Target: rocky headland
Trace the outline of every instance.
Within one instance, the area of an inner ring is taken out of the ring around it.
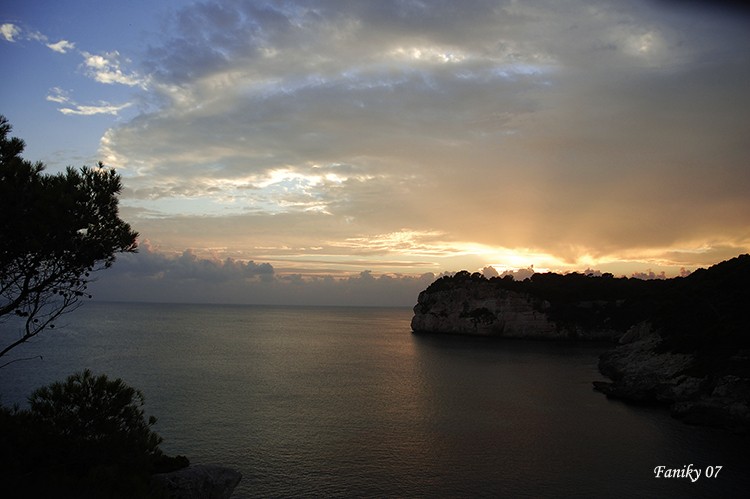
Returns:
[[[750,428],[750,317],[747,306],[750,301],[750,255],[742,255],[707,269],[700,269],[686,277],[649,281],[631,278],[616,278],[609,274],[598,276],[574,273],[563,275],[551,273],[535,274],[529,279],[517,281],[507,277],[486,279],[481,274],[464,272],[438,279],[419,295],[411,326],[415,333],[440,333],[555,340],[610,340],[614,346],[600,356],[599,370],[612,382],[594,382],[595,388],[610,397],[641,404],[665,404],[674,415],[689,423],[717,426],[744,433]]]

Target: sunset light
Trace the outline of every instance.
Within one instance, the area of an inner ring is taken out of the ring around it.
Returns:
[[[199,259],[268,263],[277,277],[296,276],[304,283],[327,275],[336,280],[366,275],[385,276],[410,286],[422,276],[493,268],[497,271],[609,272],[615,275],[680,275],[750,250],[748,188],[748,40],[743,22],[722,11],[644,0],[623,7],[617,2],[572,2],[564,7],[518,2],[447,4],[412,2],[374,6],[280,3],[141,4],[142,13],[88,11],[106,37],[53,22],[65,9],[54,4],[41,18],[8,10],[2,23],[0,51],[20,77],[4,81],[0,104],[27,146],[27,155],[54,170],[101,160],[123,175],[122,216],[139,231],[142,244],[168,260],[188,251]],[[119,19],[132,19],[133,30],[124,30]]]
[[[729,0],[4,0],[0,4],[0,403],[0,494],[3,498],[286,497],[436,498],[489,497],[746,497],[750,484],[750,2]]]

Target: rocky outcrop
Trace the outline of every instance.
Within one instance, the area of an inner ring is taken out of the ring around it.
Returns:
[[[668,352],[657,353],[657,349],[662,340],[660,336],[652,331],[647,337],[641,330],[638,334],[631,336],[632,332],[627,333],[623,338],[625,344],[600,355],[599,371],[613,382],[595,382],[593,386],[609,396],[639,403],[666,402],[673,398],[677,392],[684,391],[686,386],[697,388],[695,379],[681,375],[692,366],[695,360],[694,355]],[[642,325],[634,329],[644,329]]]
[[[703,372],[700,368],[701,358],[695,353],[679,353],[663,350],[663,338],[645,323],[632,328],[623,338],[623,345],[601,355],[599,365],[600,372],[612,380],[611,382],[594,382],[594,387],[609,397],[639,404],[662,404],[669,407],[673,416],[692,424],[721,427],[738,432],[746,432],[750,427],[750,378],[725,371]],[[740,351],[729,359],[729,364],[747,363],[750,352]]]
[[[586,327],[580,324],[562,324],[551,319],[547,312],[551,306],[548,301],[537,299],[526,293],[498,288],[493,282],[486,280],[470,280],[465,282],[459,281],[448,287],[426,290],[420,293],[411,324],[412,330],[419,333],[441,333],[507,337],[515,338],[567,340],[573,339],[596,340],[615,340],[623,333],[606,327]],[[592,306],[587,302],[580,306]]]
[[[241,479],[241,474],[236,470],[222,466],[210,465],[191,465],[176,471],[152,475],[152,489],[158,496],[173,499],[229,499]]]

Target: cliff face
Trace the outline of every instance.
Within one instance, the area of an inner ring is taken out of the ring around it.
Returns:
[[[593,326],[552,320],[548,314],[552,305],[546,300],[535,298],[527,293],[499,288],[488,280],[473,280],[456,281],[453,285],[425,290],[420,293],[411,324],[413,332],[461,334],[518,338],[566,340],[615,340],[623,333],[600,324]],[[593,306],[590,302],[581,302],[580,307],[589,308]]]

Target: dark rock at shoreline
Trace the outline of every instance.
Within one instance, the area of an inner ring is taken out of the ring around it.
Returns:
[[[669,407],[671,414],[689,424],[719,427],[742,433],[750,429],[750,378],[731,373],[731,368],[707,372],[700,368],[700,355],[695,353],[678,353],[662,350],[663,339],[655,332],[650,336],[619,347],[600,355],[599,371],[613,382],[594,382],[594,388],[608,397],[638,404],[661,404]],[[747,363],[747,352],[740,351],[734,356],[743,358]]]
[[[191,465],[187,467],[167,473],[159,473],[152,476],[152,489],[157,493],[169,499],[229,499],[241,479],[241,473],[233,469],[215,465]]]

